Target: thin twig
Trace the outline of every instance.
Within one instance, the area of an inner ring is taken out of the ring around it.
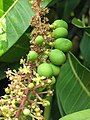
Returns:
[[[40,7],[41,0],[36,0],[39,7]]]
[[[24,107],[26,101],[28,97],[29,91],[27,88],[25,91],[25,96],[23,98],[19,107],[19,109],[16,113],[16,116],[14,117],[19,118],[20,114]]]

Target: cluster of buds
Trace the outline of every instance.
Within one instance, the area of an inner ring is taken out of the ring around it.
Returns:
[[[51,88],[55,81],[53,77],[52,76],[52,80],[43,76],[42,77],[40,76],[33,70],[33,75],[31,80],[30,77],[32,71],[30,70],[30,66],[27,65],[27,61],[25,64],[25,60],[21,59],[22,68],[21,66],[18,71],[18,73],[16,70],[10,71],[12,70],[8,70],[6,73],[9,78],[11,82],[5,90],[6,94],[5,95],[1,97],[0,102],[0,115],[2,119],[3,120],[19,120],[21,114],[21,117],[29,116],[39,120],[43,120],[44,119],[42,115],[43,113],[42,109],[41,111],[41,106],[45,107],[51,104],[50,103],[46,98],[45,100],[45,96],[50,96],[54,93],[51,90]]]

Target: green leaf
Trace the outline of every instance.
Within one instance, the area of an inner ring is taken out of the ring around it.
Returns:
[[[80,28],[81,28],[85,27],[83,25],[83,23],[80,19],[74,18],[72,20],[72,24]]]
[[[0,18],[3,14],[3,0],[0,0]]]
[[[12,0],[3,0],[3,7],[4,11],[7,11],[11,5],[12,5],[14,1]]]
[[[66,0],[64,11],[63,17],[64,19],[68,19],[69,15],[70,17],[71,12],[73,12],[73,11],[77,6],[80,2],[80,0]]]
[[[85,61],[86,65],[90,68],[90,34],[89,34],[86,32],[85,32],[81,41],[80,46],[81,53]]]
[[[7,33],[6,39],[8,42],[8,47],[6,51],[4,52],[7,52],[19,39],[25,31],[26,31],[30,24],[31,19],[34,14],[32,10],[31,6],[29,2],[29,0],[15,0],[15,1],[5,14],[3,15],[1,19],[3,20],[4,16],[6,20],[6,35]],[[44,8],[51,0],[50,0],[46,2],[45,1],[45,5],[43,1],[43,4]],[[0,57],[1,61],[3,58]]]
[[[72,113],[77,111],[90,108],[90,71],[84,66],[70,53],[69,55],[68,53],[68,59],[65,64],[61,67],[61,71],[59,76],[57,80],[56,87],[56,91],[57,97],[59,108],[60,110],[60,106],[59,103],[61,102],[63,108],[66,114]]]
[[[75,18],[72,19],[72,24],[79,28],[81,28],[88,32],[89,34],[90,32],[90,26],[85,26],[85,24],[83,23],[84,22],[79,19]]]
[[[31,7],[28,0],[16,0],[9,9],[6,14],[6,21],[7,29],[6,33],[7,32],[8,48],[9,50],[10,48],[11,47],[12,47],[20,37],[26,30],[29,26],[30,24],[30,20],[33,14]],[[30,13],[28,12],[29,10],[30,12]]]
[[[3,55],[2,56],[0,59],[0,61],[7,62],[14,62],[19,61],[22,57],[26,57],[26,54],[29,52],[30,48],[30,41],[29,43],[30,39],[25,35],[24,35],[12,46],[14,47],[12,47]]]
[[[77,112],[74,113],[66,116],[60,119],[61,120],[90,120],[90,109],[86,109],[88,110],[85,110]]]
[[[46,6],[53,0],[43,0],[41,4],[43,8],[44,7]]]

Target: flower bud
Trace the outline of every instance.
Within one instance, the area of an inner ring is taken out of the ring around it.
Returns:
[[[29,83],[28,88],[31,89],[34,87],[34,83]]]
[[[23,110],[23,114],[26,116],[28,116],[30,114],[30,110],[26,108]]]

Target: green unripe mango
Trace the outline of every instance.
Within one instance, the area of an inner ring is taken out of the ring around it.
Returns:
[[[44,63],[40,64],[37,68],[37,72],[40,76],[49,77],[53,76],[53,71],[51,66],[49,66],[51,65],[47,63]]]
[[[71,50],[72,46],[72,42],[68,39],[64,38],[59,38],[54,41],[54,46],[55,48],[60,50],[64,52],[69,52],[67,51]]]
[[[63,27],[67,29],[68,29],[68,25],[65,21],[61,19],[62,20],[55,20],[52,25],[54,29],[55,28]]]
[[[38,45],[42,45],[44,41],[44,38],[40,35],[38,35],[35,40],[35,43]]]
[[[50,64],[52,68],[53,72],[53,75],[56,76],[60,73],[60,67],[53,65],[55,64]]]
[[[27,60],[31,61],[35,61],[38,57],[38,54],[34,51],[30,51],[27,56]]]
[[[67,29],[66,29],[62,27],[58,28],[57,27],[54,31],[53,29],[52,36],[57,39],[58,38],[65,37],[69,34],[68,33]]]
[[[55,65],[61,65],[65,62],[66,58],[65,54],[61,51],[57,49],[53,49],[55,50],[51,50],[51,52],[49,54],[49,58],[51,62]]]

